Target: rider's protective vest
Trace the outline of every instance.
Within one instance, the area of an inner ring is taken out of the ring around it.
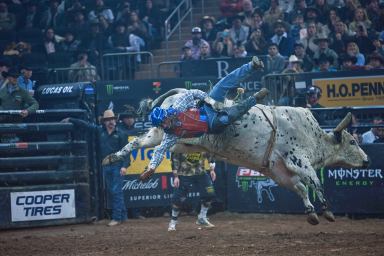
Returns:
[[[198,137],[208,132],[208,125],[207,116],[201,114],[200,109],[196,108],[191,108],[186,111],[178,113],[177,118],[176,126],[173,130],[173,134],[179,137],[184,138],[189,138]]]

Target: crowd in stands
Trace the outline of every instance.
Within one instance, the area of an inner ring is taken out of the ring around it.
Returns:
[[[265,55],[267,62],[267,73],[281,73],[288,64],[287,60],[292,55],[296,56],[301,67],[296,72],[349,70],[366,69],[384,69],[384,1],[378,0],[294,0],[290,1],[276,0],[220,0],[221,17],[204,16],[198,26],[192,28],[192,38],[183,46],[181,60],[200,60],[210,58],[220,58],[224,57],[239,58],[256,55]]]
[[[0,61],[8,67],[15,67],[19,69],[27,67],[36,71],[49,68],[59,68],[72,67],[83,70],[77,74],[70,74],[74,79],[85,77],[93,81],[99,78],[101,56],[105,53],[122,52],[131,52],[149,50],[160,47],[163,31],[164,20],[173,8],[181,0],[9,0],[0,1],[0,50],[2,55]]]

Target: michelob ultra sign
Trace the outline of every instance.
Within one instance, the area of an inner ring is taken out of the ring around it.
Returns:
[[[319,102],[322,106],[327,107],[354,106],[364,106],[383,105],[384,101],[384,76],[362,76],[360,77],[327,78],[321,79],[313,79],[312,83],[322,89],[322,96]]]
[[[146,166],[148,166],[154,150],[154,148],[140,148],[138,149],[134,150],[131,152],[130,161],[131,159],[131,164],[127,169],[127,173],[125,174],[141,174]],[[167,151],[161,164],[157,167],[156,172],[157,173],[168,173],[172,171],[171,162],[170,158],[171,154],[169,151]],[[131,141],[136,137],[133,136],[129,136],[128,140]]]

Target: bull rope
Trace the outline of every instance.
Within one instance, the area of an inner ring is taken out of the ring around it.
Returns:
[[[273,148],[275,144],[276,138],[277,129],[276,128],[276,118],[274,109],[271,109],[272,117],[273,118],[272,121],[270,120],[262,108],[256,106],[263,114],[270,126],[271,126],[272,130],[268,143],[267,149],[263,157],[262,163],[262,167],[266,169],[269,169],[270,158],[272,153]]]

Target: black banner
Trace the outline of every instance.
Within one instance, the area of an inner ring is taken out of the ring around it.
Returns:
[[[343,168],[339,167],[333,168],[322,168],[317,174],[324,187],[325,195],[329,202],[331,210],[336,213],[358,213],[365,214],[384,213],[384,202],[382,199],[384,196],[384,160],[381,155],[384,149],[384,144],[371,144],[362,146],[363,150],[368,154],[372,162],[368,169],[356,168]],[[280,187],[271,179],[262,175],[259,172],[242,167],[230,166],[228,173],[228,209],[232,211],[243,212],[257,212],[302,213],[304,210],[304,206],[300,197],[294,193],[284,188]],[[319,201],[314,192],[309,190],[310,199],[317,209],[320,209]]]

